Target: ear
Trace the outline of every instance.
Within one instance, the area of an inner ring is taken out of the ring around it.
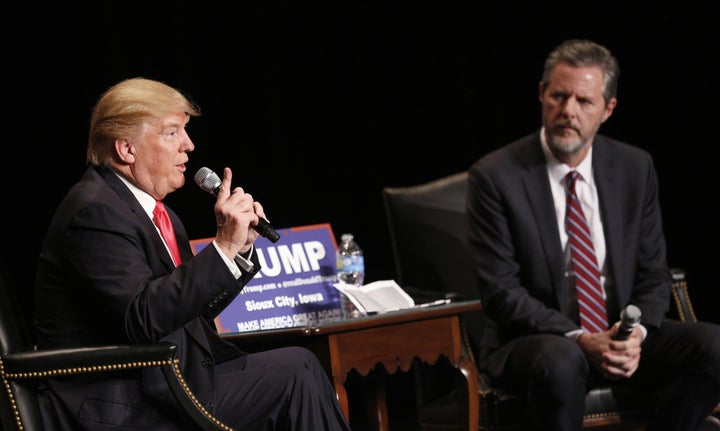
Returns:
[[[538,97],[540,102],[542,103],[543,95],[543,93],[545,89],[542,81],[540,81],[538,85],[538,91],[539,89]]]
[[[128,164],[132,164],[135,162],[136,152],[137,151],[135,146],[131,144],[128,140],[124,139],[116,139],[114,143],[115,150],[118,157],[123,163]]]
[[[617,104],[617,99],[615,98],[611,98],[607,104],[605,108],[601,122],[602,123],[604,123],[612,114]]]

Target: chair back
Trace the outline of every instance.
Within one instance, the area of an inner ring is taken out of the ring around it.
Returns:
[[[413,294],[430,298],[445,297],[468,300],[479,299],[468,242],[466,208],[468,184],[468,174],[466,170],[423,183],[409,186],[386,187],[382,190],[387,223],[395,267],[395,275],[399,285]],[[483,328],[490,324],[482,312],[467,313],[463,316],[470,343],[471,355],[476,353]]]
[[[465,287],[474,285],[467,238],[467,225],[465,207],[467,188],[467,172],[461,172],[422,184],[404,187],[387,187],[383,189],[383,196],[394,261],[397,280],[401,286],[426,291],[444,291],[461,293],[465,299],[475,299],[479,297],[475,289]]]
[[[21,386],[14,382],[6,381],[2,366],[2,357],[8,354],[33,350],[32,331],[19,297],[19,284],[14,282],[4,266],[0,271],[0,374],[2,378],[0,394],[0,419],[1,429],[7,431],[19,428],[19,421],[13,408],[14,404],[23,420],[23,430],[42,430],[39,406],[34,389],[30,386]],[[11,392],[13,399],[8,399]]]

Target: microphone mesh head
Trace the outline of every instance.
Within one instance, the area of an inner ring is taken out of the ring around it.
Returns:
[[[636,324],[640,322],[641,316],[641,310],[637,306],[630,304],[625,308],[621,314],[621,320],[625,321],[632,324]]]
[[[197,183],[200,188],[210,193],[215,194],[215,190],[220,186],[221,180],[217,174],[210,169],[206,167],[201,167],[197,172],[194,177],[195,182]]]

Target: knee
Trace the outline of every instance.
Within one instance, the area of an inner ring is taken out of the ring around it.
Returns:
[[[566,382],[578,385],[584,385],[590,369],[586,358],[582,350],[577,343],[573,340],[562,337],[555,337],[543,345],[531,362],[532,374],[536,379],[541,379],[556,382]]]
[[[297,346],[282,347],[282,354],[285,359],[286,366],[295,369],[295,374],[306,374],[316,379],[321,378],[327,378],[327,373],[317,357],[313,352],[306,348]]]
[[[528,396],[531,402],[547,405],[554,404],[571,404],[583,399],[586,391],[586,383],[590,367],[583,352],[574,340],[554,336],[548,338],[548,342],[544,343],[530,362],[531,374],[528,389]]]
[[[306,348],[298,346],[292,346],[284,348],[285,354],[290,358],[292,358],[292,361],[298,364],[303,364],[305,368],[312,369],[318,367],[320,367],[320,363],[317,357],[313,352]]]

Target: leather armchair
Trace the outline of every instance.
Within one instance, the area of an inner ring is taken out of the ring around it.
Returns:
[[[177,350],[175,345],[168,343],[140,345],[115,345],[46,350],[37,350],[33,347],[29,321],[25,318],[17,294],[19,287],[11,283],[8,274],[4,272],[0,275],[0,375],[2,386],[0,393],[0,429],[7,431],[14,430],[39,431],[53,428],[42,422],[37,395],[43,380],[49,377],[90,373],[119,372],[133,372],[140,368],[153,367],[160,368],[167,382],[169,390],[186,412],[189,420],[194,422],[199,430],[211,431],[220,430],[228,431],[232,429],[223,424],[209,413],[198,401],[185,383],[178,366]]]

